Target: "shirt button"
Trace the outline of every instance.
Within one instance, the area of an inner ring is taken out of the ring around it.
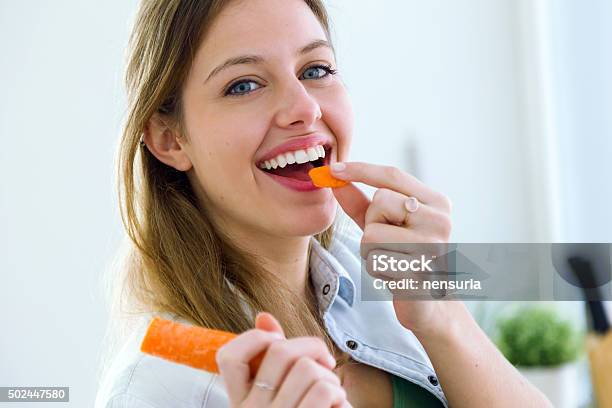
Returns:
[[[431,375],[427,377],[429,381],[433,386],[437,386],[438,384],[438,380],[435,375]]]
[[[346,343],[347,347],[352,350],[353,350],[357,349],[358,345],[354,340],[348,340]]]
[[[328,294],[330,290],[330,286],[329,284],[325,284],[322,290],[323,295],[327,295]]]

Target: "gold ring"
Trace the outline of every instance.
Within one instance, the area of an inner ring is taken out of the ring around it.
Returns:
[[[404,209],[406,210],[403,222],[400,225],[408,226],[408,220],[410,213],[413,213],[418,210],[419,206],[419,201],[414,197],[408,197],[404,202]]]

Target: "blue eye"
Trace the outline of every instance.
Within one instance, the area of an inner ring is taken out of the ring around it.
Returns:
[[[241,80],[231,85],[225,95],[230,96],[238,96],[252,92],[252,91],[256,89],[251,89],[250,84],[258,84],[254,81],[250,80]],[[237,92],[232,92],[235,90]]]
[[[320,74],[322,71],[322,75],[313,77],[308,77],[305,79],[320,79],[325,77],[329,75],[333,75],[337,73],[337,71],[333,70],[328,66],[319,65],[308,68],[303,74],[305,77],[308,72],[317,72],[317,70]]]
[[[305,79],[310,79],[319,80],[327,77],[331,75],[335,75],[338,71],[331,68],[331,66],[325,65],[315,65],[306,69],[303,75]],[[258,83],[252,80],[239,80],[229,86],[227,90],[224,94],[224,96],[242,96],[250,93],[254,91],[250,85]]]

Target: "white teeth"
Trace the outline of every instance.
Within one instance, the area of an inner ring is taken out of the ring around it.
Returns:
[[[298,150],[294,152],[296,161],[296,163],[300,164],[305,163],[309,161],[309,158],[305,150]]]
[[[287,164],[294,164],[296,161],[294,154],[291,152],[287,152],[285,155],[286,160]]]
[[[260,164],[260,168],[269,170],[279,167],[283,168],[290,164],[295,164],[293,163],[302,164],[311,161],[315,161],[321,158],[325,158],[325,149],[321,144],[316,146],[280,154],[274,158],[266,161]]]
[[[325,156],[325,150],[323,146],[319,145],[318,144],[317,148],[319,155],[319,157],[324,158]]]

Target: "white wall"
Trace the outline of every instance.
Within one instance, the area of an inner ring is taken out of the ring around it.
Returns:
[[[117,1],[105,2],[60,0],[23,2],[14,0],[0,2],[1,81],[0,116],[0,257],[0,386],[71,386],[71,407],[93,407],[94,375],[106,317],[97,279],[108,262],[118,242],[120,230],[111,175],[114,145],[124,107],[121,85],[122,55],[128,32],[128,20],[135,10],[134,2]]]
[[[549,0],[550,14],[548,28],[551,44],[551,78],[556,90],[554,110],[559,139],[559,155],[562,184],[560,189],[562,212],[570,215],[561,228],[562,239],[571,242],[612,242],[612,212],[609,207],[612,200],[612,163],[611,159],[612,149],[612,3],[606,0],[595,0],[580,2],[569,0]]]
[[[98,280],[122,237],[112,179],[113,150],[125,107],[122,85],[123,52],[137,1],[103,2],[67,0],[26,2],[0,1],[0,40],[2,45],[0,119],[0,170],[4,176],[0,184],[0,327],[0,385],[70,385],[72,407],[91,406],[95,392],[94,375],[106,317]],[[543,221],[534,215],[529,180],[534,162],[525,154],[528,124],[523,110],[523,55],[514,0],[459,0],[401,1],[329,0],[342,70],[352,96],[357,120],[352,159],[401,166],[454,200],[454,241],[530,241]]]
[[[520,84],[515,1],[509,0],[418,1],[414,0],[377,2],[362,0],[329,0],[337,37],[340,65],[354,102],[357,120],[353,151],[353,159],[395,165],[409,171],[434,188],[447,194],[454,203],[454,225],[453,240],[457,242],[530,241],[534,236],[528,193],[529,162],[523,151],[524,132],[520,108]]]

